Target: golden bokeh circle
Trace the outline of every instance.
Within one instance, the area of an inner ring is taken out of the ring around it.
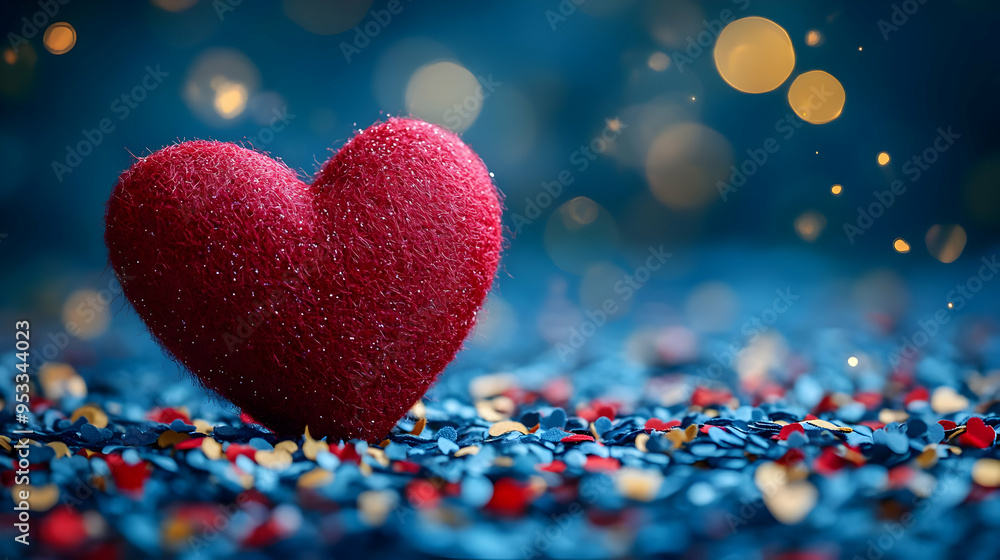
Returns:
[[[788,92],[788,102],[797,115],[807,122],[814,124],[823,124],[833,121],[841,115],[846,101],[846,93],[842,85],[835,77],[828,73],[820,70],[816,70],[801,74],[794,80]]]
[[[64,22],[57,22],[49,26],[44,33],[43,38],[43,43],[46,49],[53,54],[60,55],[69,52],[75,45],[77,38],[76,32],[71,24]]]
[[[791,39],[783,28],[771,20],[755,16],[736,20],[725,27],[717,39],[714,51],[715,64],[722,78],[735,89],[748,93],[762,93],[774,90],[790,76],[795,64],[795,54]]]

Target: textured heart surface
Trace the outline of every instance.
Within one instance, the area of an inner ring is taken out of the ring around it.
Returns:
[[[454,357],[473,326],[496,272],[502,243],[500,198],[482,160],[453,133],[419,120],[394,118],[361,131],[325,163],[309,185],[280,161],[230,143],[195,141],[173,145],[139,159],[119,178],[107,206],[105,237],[111,262],[126,295],[159,343],[209,387],[268,428],[284,434],[300,434],[307,425],[314,437],[378,439],[386,435]]]

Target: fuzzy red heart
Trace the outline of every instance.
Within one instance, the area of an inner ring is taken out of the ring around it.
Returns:
[[[301,434],[306,425],[315,437],[376,439],[385,436],[453,358],[472,327],[496,273],[501,245],[501,202],[482,160],[453,133],[420,120],[398,118],[375,124],[351,139],[323,166],[310,185],[300,180],[291,169],[263,154],[228,143],[197,141],[170,146],[138,160],[120,177],[108,202],[105,235],[111,262],[127,296],[158,342],[209,387],[269,428],[284,434]]]

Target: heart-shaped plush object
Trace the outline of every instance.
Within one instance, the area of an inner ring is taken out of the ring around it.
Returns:
[[[359,133],[323,165],[311,184],[301,181],[291,169],[263,154],[228,143],[193,141],[171,146],[139,159],[119,178],[107,206],[105,239],[124,292],[159,343],[209,387],[266,426],[282,434],[301,434],[306,425],[315,437],[376,439],[385,436],[400,417],[419,399],[455,355],[468,334],[496,274],[501,246],[501,204],[490,175],[479,157],[453,133],[416,119],[394,118]]]

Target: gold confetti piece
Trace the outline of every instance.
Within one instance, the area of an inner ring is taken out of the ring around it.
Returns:
[[[641,433],[636,436],[635,441],[635,447],[639,450],[643,452],[649,452],[646,445],[651,437],[645,433]]]
[[[88,422],[98,428],[106,428],[108,424],[108,418],[105,412],[97,405],[88,404],[76,409],[71,416],[71,422],[75,422],[78,418],[82,417],[86,418]]]
[[[334,477],[333,473],[324,469],[318,467],[303,474],[297,479],[297,488],[316,488],[324,486],[333,481]]]
[[[662,483],[662,475],[659,471],[636,469],[627,467],[619,470],[614,479],[618,492],[625,497],[633,500],[647,502],[656,498]]]
[[[490,401],[484,400],[476,402],[475,407],[480,418],[489,422],[497,422],[509,419],[509,416],[500,413],[494,408]]]
[[[359,472],[361,472],[363,476],[370,476],[373,472],[372,466],[367,463],[362,462],[358,467]]]
[[[63,443],[58,441],[55,441],[45,444],[55,450],[57,459],[60,458],[69,456],[70,454],[69,448]]]
[[[764,462],[759,465],[754,473],[754,481],[760,492],[765,495],[785,485],[789,482],[788,470],[783,466],[777,463],[771,462]]]
[[[424,429],[426,425],[426,418],[420,418],[415,424],[413,428],[408,432],[412,435],[420,435]]]
[[[384,490],[370,490],[361,493],[357,499],[358,508],[361,519],[368,525],[374,527],[383,525],[386,519],[396,503],[397,496],[395,492]]]
[[[490,427],[488,432],[490,436],[496,437],[513,431],[517,431],[527,435],[529,429],[521,423],[514,421],[498,421]]]
[[[273,451],[257,450],[254,456],[255,462],[264,467],[273,470],[281,470],[286,468],[292,464],[292,455],[286,451],[276,449]]]
[[[973,466],[972,475],[973,480],[981,486],[989,488],[995,488],[1000,487],[1000,459],[983,458],[977,461]]]
[[[501,457],[496,457],[494,461],[494,465],[501,467],[511,467],[514,463],[513,458],[505,456],[499,456]]]
[[[773,492],[763,494],[764,503],[773,516],[780,522],[787,525],[793,525],[799,523],[812,511],[816,504],[818,496],[818,492],[815,486],[806,480],[801,480],[776,488]]]
[[[80,376],[72,366],[64,363],[47,363],[39,369],[38,377],[46,398],[53,400],[58,400],[66,396],[71,396],[81,398],[87,396],[87,388],[85,380]]]
[[[533,434],[537,432],[540,428],[540,423],[538,423],[529,429],[529,433]]]
[[[507,415],[508,417],[514,413],[516,409],[516,404],[511,398],[504,396],[498,396],[489,401],[494,409],[501,414]]]
[[[246,490],[253,488],[255,480],[253,476],[247,473],[243,473],[239,475],[239,482],[242,487]]]
[[[691,441],[696,438],[699,433],[699,427],[695,424],[691,424],[684,430],[684,434],[686,439],[685,441]]]
[[[472,396],[477,399],[483,399],[499,395],[509,389],[517,386],[517,380],[513,375],[506,373],[500,373],[475,377],[470,383],[469,390]]]
[[[938,463],[937,444],[929,444],[924,449],[915,459],[919,466],[924,469],[929,469],[935,466]]]
[[[418,400],[411,408],[409,412],[418,418],[424,418],[426,414],[426,407],[422,400]]]
[[[217,460],[223,458],[222,445],[212,437],[207,437],[202,439],[201,446],[201,450],[209,460]]]
[[[373,458],[383,467],[389,467],[390,461],[386,454],[384,450],[374,447],[367,447],[366,453]]]
[[[49,510],[59,501],[60,491],[57,484],[50,484],[43,486],[17,485],[11,487],[11,495],[16,506],[23,501],[27,503],[30,510],[40,512]]]
[[[275,451],[282,450],[287,452],[290,454],[294,454],[298,449],[298,445],[294,442],[290,440],[285,440],[278,443],[274,446]]]
[[[848,433],[853,432],[853,428],[839,426],[827,421],[819,419],[813,419],[811,420],[806,420],[805,422],[817,427],[833,431]]]
[[[329,445],[324,441],[313,439],[309,433],[308,427],[307,427],[304,434],[304,442],[302,446],[303,453],[307,459],[315,461],[317,456],[321,452],[329,452]]]
[[[195,427],[197,432],[206,435],[210,435],[214,430],[214,426],[206,421],[200,419],[196,419],[191,422]]]
[[[879,413],[878,420],[884,424],[888,424],[896,422],[902,423],[907,421],[909,414],[903,411],[887,409],[882,409]]]
[[[471,445],[460,449],[454,453],[454,457],[459,457],[469,455],[476,455],[480,450],[480,446]]]
[[[596,442],[600,443],[602,440],[600,436],[597,431],[595,424],[591,421],[589,428],[589,430],[591,434],[594,438]]]
[[[969,407],[969,400],[965,397],[957,392],[952,387],[942,386],[934,390],[931,399],[931,407],[936,413],[943,414],[949,414],[964,411]]]
[[[0,446],[4,449],[9,452],[14,451],[10,443],[10,438],[4,435],[0,435]]]
[[[157,444],[162,448],[167,448],[184,441],[191,439],[191,436],[186,433],[181,433],[171,430],[167,430],[160,434],[157,440]]]
[[[964,425],[958,427],[948,436],[947,441],[952,441],[950,440],[956,439],[968,429]]]

